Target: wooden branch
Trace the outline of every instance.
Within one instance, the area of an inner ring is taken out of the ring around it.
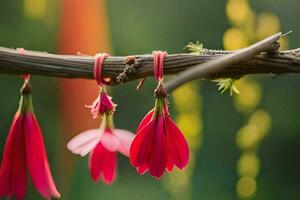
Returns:
[[[273,54],[277,52],[279,47],[278,39],[283,35],[281,33],[277,33],[246,48],[241,49],[235,52],[229,54],[218,59],[214,60],[201,64],[195,66],[190,69],[180,73],[177,77],[170,81],[166,85],[166,89],[169,93],[171,92],[180,86],[190,81],[200,78],[204,77],[209,74],[218,72],[230,65],[236,64],[248,60],[261,53],[264,52],[268,54]]]
[[[93,71],[94,57],[90,56],[68,55],[58,55],[42,52],[26,51],[24,55],[20,55],[17,50],[0,47],[0,73],[19,74],[29,73],[35,75],[69,78],[76,78],[93,79]],[[276,74],[291,73],[300,73],[300,48],[292,50],[284,51],[273,54],[262,53],[246,61],[230,64],[225,68],[205,74],[202,78],[212,79],[224,77],[237,77],[249,74],[257,74],[268,73]],[[195,66],[205,63],[212,60],[216,60],[235,53],[237,51],[229,51],[209,50],[205,49],[202,55],[178,54],[171,54],[167,56],[165,60],[164,71],[165,74],[176,74]],[[151,55],[135,55],[136,61],[132,68],[124,81],[129,81],[153,75],[153,60]],[[127,57],[114,56],[106,59],[103,69],[103,75],[113,78],[113,83],[118,84],[116,77],[123,72],[126,66],[123,61]]]

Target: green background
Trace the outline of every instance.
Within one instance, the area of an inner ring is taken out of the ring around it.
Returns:
[[[182,52],[185,45],[189,42],[198,40],[204,43],[204,47],[221,49],[223,34],[230,25],[225,14],[226,0],[190,0],[186,1],[178,0],[154,0],[150,1],[116,0],[107,2],[107,7],[112,46],[115,55],[123,55],[149,53],[154,49],[166,50],[170,53]],[[270,75],[256,76],[263,88],[263,95],[260,107],[268,111],[272,118],[272,128],[268,136],[263,140],[258,153],[261,160],[261,170],[257,180],[257,193],[254,199],[274,200],[289,199],[300,199],[300,116],[300,77],[296,75],[281,75],[277,77]],[[204,123],[203,138],[203,144],[199,152],[194,173],[192,177],[192,196],[193,200],[204,199],[216,199],[229,200],[236,199],[235,187],[238,178],[236,172],[236,162],[240,155],[235,143],[236,132],[244,123],[244,116],[235,111],[232,101],[232,97],[228,95],[220,95],[214,84],[209,81],[203,81],[201,92],[203,100],[203,110],[202,114]],[[100,182],[96,184],[92,182],[87,169],[87,159],[75,158],[74,176],[68,192],[60,191],[63,195],[61,199],[116,199],[145,200],[170,199],[170,195],[161,182],[154,179],[148,175],[138,176],[125,157],[119,156],[118,175],[117,181],[111,186],[106,186]],[[24,17],[22,1],[16,0],[10,1],[0,0],[0,46],[11,47],[22,47],[26,49],[56,52],[59,8],[59,1],[51,1],[50,6],[51,19],[49,23]],[[59,169],[63,167],[63,163],[59,162],[59,144],[58,135],[63,133],[59,131],[59,125],[57,84],[55,78],[33,76],[31,81],[33,88],[34,108],[42,128],[50,162],[59,189],[63,175],[58,173]],[[134,132],[140,119],[153,105],[152,95],[155,82],[149,79],[140,93],[135,92],[135,82],[113,88],[113,96],[118,106],[118,111],[115,116],[116,126],[128,129]],[[255,12],[270,11],[278,16],[282,25],[282,32],[293,31],[288,37],[289,41],[289,48],[299,47],[300,39],[300,29],[299,16],[300,4],[298,0],[254,0],[249,2]],[[8,130],[19,101],[19,89],[22,83],[19,76],[0,74],[0,156],[2,156],[3,149]],[[26,199],[41,199],[35,190],[30,186]]]

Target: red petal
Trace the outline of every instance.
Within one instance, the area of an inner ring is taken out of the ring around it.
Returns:
[[[146,162],[153,148],[152,144],[155,134],[156,133],[152,131],[155,130],[155,121],[150,121],[148,124],[137,133],[131,145],[130,150],[130,160],[132,165],[136,167],[138,167]]]
[[[153,142],[150,156],[148,160],[148,165],[150,174],[158,179],[160,178],[165,170],[167,161],[167,149],[165,133],[164,119],[163,116],[159,115],[157,120],[156,121],[156,125],[155,129],[152,129],[152,131],[155,131],[155,138]]]
[[[141,129],[147,124],[151,121],[154,111],[154,109],[153,109],[149,111],[140,123],[137,129],[136,133],[140,132]]]
[[[106,94],[106,93],[102,91],[100,94],[101,95],[100,99],[101,105],[99,109],[100,114],[101,113],[104,113],[108,111],[115,111],[115,107],[116,105],[112,102],[111,97]]]
[[[168,155],[168,159],[166,167],[167,171],[170,172],[172,171],[174,166],[174,162],[171,157],[172,156]]]
[[[105,184],[111,184],[115,180],[116,174],[116,156],[115,152],[112,152],[105,149],[105,148],[100,141],[92,152],[91,151],[89,163],[90,172],[91,176],[94,181],[98,181],[100,177],[101,174],[104,179]]]
[[[18,111],[13,120],[5,145],[3,157],[1,165],[0,176],[0,196],[6,196],[8,197],[12,195],[16,197],[16,199],[23,199],[25,195],[26,191],[26,164],[25,149],[25,145],[23,129],[23,118]]]
[[[142,166],[137,167],[137,170],[138,174],[142,175],[147,172],[148,168],[147,164],[145,163],[141,165]]]
[[[26,113],[24,117],[24,127],[26,147],[26,152],[27,166],[32,179],[33,183],[35,187],[43,197],[47,199],[51,199],[51,196],[57,198],[61,197],[57,190],[55,184],[53,180],[49,166],[44,143],[40,128],[36,119],[33,113]]]
[[[174,163],[178,168],[183,169],[187,164],[189,160],[189,150],[188,145],[183,135],[179,129],[176,125],[171,119],[170,117],[165,117],[166,124],[167,142],[169,159],[172,159],[168,162],[174,162]]]

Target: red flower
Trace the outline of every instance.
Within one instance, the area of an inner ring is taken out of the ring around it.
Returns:
[[[93,116],[94,119],[100,115],[101,116],[106,113],[109,114],[113,113],[115,110],[116,104],[113,103],[111,99],[113,99],[108,95],[101,89],[101,90],[98,97],[97,98],[93,103],[92,105],[85,107],[91,108],[91,113]]]
[[[170,117],[165,98],[157,98],[155,108],[146,115],[140,124],[137,130],[137,134],[132,143],[130,150],[130,156],[131,164],[136,167],[139,174],[142,174],[149,170],[150,174],[158,179],[162,176],[165,170],[171,171],[175,164],[179,169],[183,169],[187,165],[189,158],[189,150],[188,145],[183,135],[176,125]]]
[[[41,131],[36,118],[32,110],[32,104],[31,97],[28,93],[22,95],[20,102],[20,106],[14,117],[6,142],[0,172],[0,197],[9,197],[13,196],[18,200],[25,198],[26,188],[26,180],[27,168],[32,181],[35,187],[42,196],[47,199],[51,199],[51,197],[59,198],[60,196],[53,180],[49,166],[44,143]],[[28,92],[28,87],[22,90]]]
[[[75,154],[80,154],[78,155],[84,156],[90,153],[89,163],[89,167],[91,176],[94,181],[98,181],[102,177],[105,184],[109,184],[113,183],[116,177],[117,169],[116,151],[118,151],[124,155],[129,157],[129,151],[131,143],[134,137],[134,134],[126,130],[118,129],[113,129],[112,119],[112,115],[106,115],[99,129],[93,129],[83,132],[72,139],[67,145],[68,149]]]
[[[166,102],[167,93],[163,85],[163,67],[164,59],[167,54],[166,52],[156,51],[153,52],[154,70],[154,74],[155,78],[158,82],[158,86],[155,91],[156,101],[155,106],[144,118],[138,127],[136,136],[134,139],[130,148],[130,160],[132,165],[137,168],[138,173],[142,174],[149,170],[150,174],[158,179],[162,176],[165,170],[171,171],[175,164],[179,169],[183,169],[187,165],[189,158],[189,150],[188,145],[183,135],[174,122],[171,120]]]

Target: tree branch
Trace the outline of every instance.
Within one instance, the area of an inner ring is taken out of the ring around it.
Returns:
[[[264,52],[268,54],[275,54],[279,47],[278,39],[282,36],[282,33],[278,33],[271,36],[248,47],[227,55],[215,60],[201,64],[199,64],[193,67],[192,68],[181,73],[175,78],[166,84],[166,91],[171,92],[180,86],[186,83],[195,79],[205,77],[205,75],[212,73],[216,73],[222,69],[223,69],[229,65],[234,65],[232,64],[240,63],[253,57],[260,53]]]
[[[94,57],[90,56],[68,55],[58,55],[42,52],[26,51],[24,55],[20,55],[17,50],[0,47],[0,73],[19,74],[29,73],[35,75],[69,78],[76,78],[93,79],[93,71]],[[240,59],[236,62],[232,62],[226,63],[227,67],[214,71],[210,71],[200,76],[203,78],[212,79],[224,77],[238,77],[249,74],[254,74],[271,73],[275,74],[290,73],[300,73],[300,48],[292,50],[280,52],[272,54],[261,53],[248,60],[246,58]],[[171,54],[166,57],[164,65],[164,70],[165,74],[176,74],[204,63],[210,63],[207,61],[212,61],[226,58],[233,56],[240,51],[229,51],[209,50],[205,49],[201,55],[179,54]],[[153,60],[151,55],[135,55],[136,59],[124,81],[129,81],[153,75]],[[103,75],[112,78],[114,85],[119,83],[116,79],[119,74],[123,72],[126,66],[124,61],[127,57],[113,56],[106,59],[103,68]]]

